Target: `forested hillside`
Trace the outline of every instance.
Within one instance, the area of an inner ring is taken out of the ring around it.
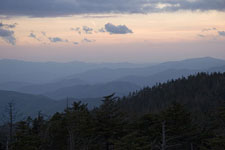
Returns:
[[[204,73],[200,73],[194,76],[191,76],[162,84],[158,84],[151,88],[147,87],[140,91],[123,98],[117,98],[113,94],[103,98],[103,102],[99,107],[92,110],[88,109],[86,104],[76,102],[61,113],[55,113],[50,119],[45,119],[41,113],[34,119],[29,117],[21,121],[7,124],[1,127],[0,149],[6,149],[7,145],[10,150],[106,150],[225,150],[225,131],[224,127],[225,123],[225,74],[219,73],[208,74]]]
[[[148,87],[144,88],[140,91],[132,93],[128,96],[123,98],[121,102],[124,109],[130,112],[136,113],[140,113],[153,112],[158,111],[166,107],[173,102],[177,102],[182,104],[186,106],[189,110],[193,111],[202,112],[206,112],[214,110],[217,107],[225,100],[225,73],[215,73],[211,74],[203,73],[198,73],[198,74],[190,76],[186,78],[180,78],[176,80],[172,80],[162,84],[160,83],[152,87]]]

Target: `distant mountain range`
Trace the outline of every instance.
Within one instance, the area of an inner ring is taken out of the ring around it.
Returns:
[[[147,64],[116,63],[115,64],[111,63],[95,64],[78,62],[62,63],[57,63],[51,62],[47,63],[29,62],[10,60],[1,60],[0,63],[0,81],[3,80],[6,82],[0,82],[0,89],[3,90],[17,91],[25,93],[49,95],[48,96],[59,99],[68,96],[73,96],[79,98],[101,97],[102,96],[113,91],[117,93],[120,97],[145,86],[150,86],[155,84],[158,82],[163,82],[183,76],[185,77],[191,74],[194,74],[198,72],[203,72],[225,71],[225,60],[217,59],[209,57],[205,57],[203,58],[197,58],[178,61],[172,61],[154,65],[144,66]],[[88,94],[84,92],[81,91],[88,91]],[[37,81],[41,82],[36,83]]]
[[[187,70],[198,71],[207,70],[214,67],[218,67],[225,66],[225,60],[222,60],[209,57],[204,57],[206,58],[199,58],[189,59],[181,61],[175,61],[167,62],[159,64],[146,67],[132,68],[121,68],[113,69],[107,68],[92,70],[77,74],[74,75],[67,78],[78,78],[84,81],[94,84],[101,82],[108,82],[115,81],[115,80],[129,76],[142,76],[144,77],[152,75],[170,70]]]
[[[150,86],[152,86],[156,84],[157,83],[167,82],[168,80],[175,79],[182,77],[186,77],[192,74],[194,74],[198,72],[202,72],[204,70],[198,70],[180,69],[169,69],[161,72],[146,76],[129,76],[123,77],[117,80],[120,81],[124,81],[132,83],[137,85],[141,87]]]
[[[65,78],[63,77],[69,76],[73,74],[82,73],[89,70],[104,68],[116,69],[117,68],[131,68],[148,66],[150,64],[143,64],[121,63],[91,63],[79,62],[77,61],[65,63],[51,62],[32,62],[17,60],[3,59],[1,60],[0,61],[0,83],[5,82],[19,82],[34,83],[36,84],[49,82]]]
[[[118,81],[124,81],[132,83],[137,85],[141,87],[148,86],[152,86],[156,84],[157,83],[167,82],[168,80],[177,79],[183,77],[187,77],[187,76],[196,74],[200,72],[212,73],[215,72],[225,72],[225,65],[223,66],[210,68],[198,69],[194,70],[188,69],[169,69],[152,75],[146,76],[128,76],[118,79]]]
[[[71,101],[76,100],[80,100],[89,103],[90,107],[97,106],[100,102],[101,97],[114,93],[118,96],[123,96],[127,95],[131,92],[138,90],[146,86],[152,86],[157,83],[188,76],[200,72],[225,72],[225,60],[217,59],[209,57],[199,58],[168,62],[152,65],[123,63],[112,64],[114,63],[95,64],[78,62],[62,63],[56,63],[52,62],[48,63],[28,62],[12,60],[0,60],[0,91],[0,107],[5,106],[12,98],[15,102],[25,113],[30,112],[30,115],[34,115],[37,111],[41,110],[49,114],[56,111],[63,110],[66,104],[65,99],[67,97],[72,97]],[[28,94],[22,94],[24,93],[30,93]],[[0,110],[4,110],[1,107]]]

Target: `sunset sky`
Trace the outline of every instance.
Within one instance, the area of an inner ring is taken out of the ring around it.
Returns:
[[[98,62],[158,62],[172,60],[179,60],[187,58],[200,57],[208,56],[225,59],[225,0],[37,0],[0,0],[0,58],[16,59],[34,61],[73,61]]]

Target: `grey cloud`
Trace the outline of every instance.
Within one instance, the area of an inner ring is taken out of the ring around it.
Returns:
[[[206,35],[198,34],[199,37],[204,38],[205,36]]]
[[[0,29],[0,37],[5,41],[10,44],[15,45],[16,43],[16,39],[14,35],[14,31],[9,30],[1,28]]]
[[[37,37],[34,33],[30,33],[29,36],[30,37],[39,41],[41,40],[38,38]]]
[[[77,33],[81,34],[81,32],[80,27],[75,27],[77,28],[71,28],[72,31],[76,31]]]
[[[18,23],[10,24],[4,24],[0,22],[0,27],[11,28],[15,28],[17,24]]]
[[[83,26],[83,31],[87,34],[92,34],[93,29],[87,26]]]
[[[80,43],[77,42],[73,42],[73,44],[78,45]]]
[[[104,28],[102,28],[97,31],[101,32],[106,32]]]
[[[131,14],[136,13],[141,13],[166,12],[172,12],[181,10],[198,11],[208,11],[210,10],[225,11],[225,0],[60,0],[17,0],[0,0],[0,15],[17,16],[44,17],[55,16],[60,16],[80,14],[101,14],[124,13]]]
[[[90,42],[95,42],[95,40],[92,40],[85,38],[81,41],[83,42],[92,43]]]
[[[218,30],[214,27],[210,28],[206,28],[202,30],[202,32],[206,32],[214,30]]]
[[[111,34],[124,34],[133,33],[133,31],[126,26],[124,25],[119,25],[117,26],[110,23],[106,23],[108,24],[105,24],[105,30]]]
[[[8,28],[15,28],[17,24],[15,23],[13,24],[7,25]]]
[[[225,31],[218,31],[218,34],[221,36],[225,36]]]
[[[57,42],[63,42],[64,40],[58,37],[49,37],[48,40],[49,38],[50,42],[56,43]]]
[[[30,33],[29,37],[36,38],[36,35],[34,33]]]
[[[42,31],[41,34],[44,36],[46,36],[46,32]]]
[[[49,38],[50,42],[54,43],[61,42],[69,42],[66,38],[65,40],[59,37],[49,37],[48,40]]]

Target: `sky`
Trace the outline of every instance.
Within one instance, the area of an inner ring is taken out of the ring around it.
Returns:
[[[180,60],[189,58],[204,57],[208,56],[225,59],[225,0],[37,0],[0,0],[0,59],[16,59],[32,61],[58,61],[62,62],[73,61],[98,62],[159,62],[173,60]]]

